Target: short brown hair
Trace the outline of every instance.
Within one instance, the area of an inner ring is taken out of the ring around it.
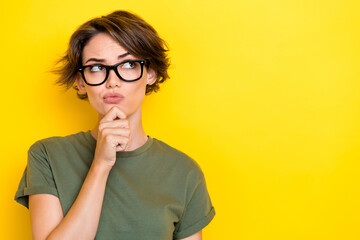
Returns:
[[[157,78],[154,84],[146,86],[146,94],[159,91],[159,84],[170,78],[167,71],[170,64],[167,54],[168,48],[165,41],[160,37],[154,28],[138,16],[127,11],[115,11],[107,15],[89,20],[80,26],[71,36],[67,51],[63,57],[57,63],[61,65],[53,71],[60,75],[57,83],[64,86],[68,89],[73,86],[77,91],[77,94],[80,99],[87,99],[87,93],[83,94],[79,92],[76,84],[74,84],[78,70],[82,65],[82,52],[84,47],[92,37],[100,33],[105,33],[109,35],[119,42],[119,44],[131,54],[136,57],[148,60],[149,64],[147,66],[154,70],[157,74]]]

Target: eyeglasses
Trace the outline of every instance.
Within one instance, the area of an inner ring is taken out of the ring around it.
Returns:
[[[83,66],[77,70],[81,73],[86,84],[92,86],[97,86],[105,83],[109,75],[110,70],[113,69],[118,77],[122,80],[128,82],[137,81],[142,77],[143,73],[143,66],[149,62],[146,60],[128,60],[111,66],[109,65],[98,64],[88,65]]]

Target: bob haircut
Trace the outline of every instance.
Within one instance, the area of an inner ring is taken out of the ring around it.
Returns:
[[[159,37],[155,29],[141,18],[135,14],[125,11],[115,11],[107,15],[91,19],[80,26],[71,36],[67,51],[63,57],[56,63],[61,65],[53,71],[61,76],[56,83],[65,86],[67,90],[73,86],[77,90],[77,94],[80,99],[88,99],[87,93],[82,94],[74,83],[79,69],[82,65],[82,52],[84,47],[91,38],[100,33],[108,34],[116,40],[124,48],[132,55],[138,58],[148,60],[146,67],[154,70],[157,75],[156,81],[151,85],[146,86],[146,94],[159,91],[159,84],[170,78],[167,71],[170,65],[169,59],[167,55],[168,48],[165,41]]]

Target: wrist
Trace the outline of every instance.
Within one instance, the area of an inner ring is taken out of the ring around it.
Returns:
[[[104,162],[106,161],[96,161],[96,159],[95,158],[92,164],[90,169],[93,171],[101,173],[109,174],[110,170],[112,169],[113,165],[109,165],[111,164]]]

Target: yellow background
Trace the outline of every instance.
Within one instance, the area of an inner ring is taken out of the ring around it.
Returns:
[[[62,136],[90,129],[95,124],[97,116],[88,103],[77,99],[73,90],[66,92],[54,84],[56,77],[49,72],[60,55],[64,52],[71,33],[85,20],[119,9],[131,10],[152,24],[169,44],[172,66],[170,70],[171,78],[157,94],[147,97],[144,104],[144,123],[147,134],[162,140],[192,156],[202,167],[217,214],[214,220],[204,231],[204,239],[360,239],[360,162],[360,1],[342,0],[189,0],[85,1],[65,0],[59,1],[27,0],[2,3],[0,16],[1,24],[1,139],[0,197],[1,211],[0,231],[3,239],[29,239],[31,235],[28,210],[12,200],[25,166],[29,146],[38,139],[58,135]]]

